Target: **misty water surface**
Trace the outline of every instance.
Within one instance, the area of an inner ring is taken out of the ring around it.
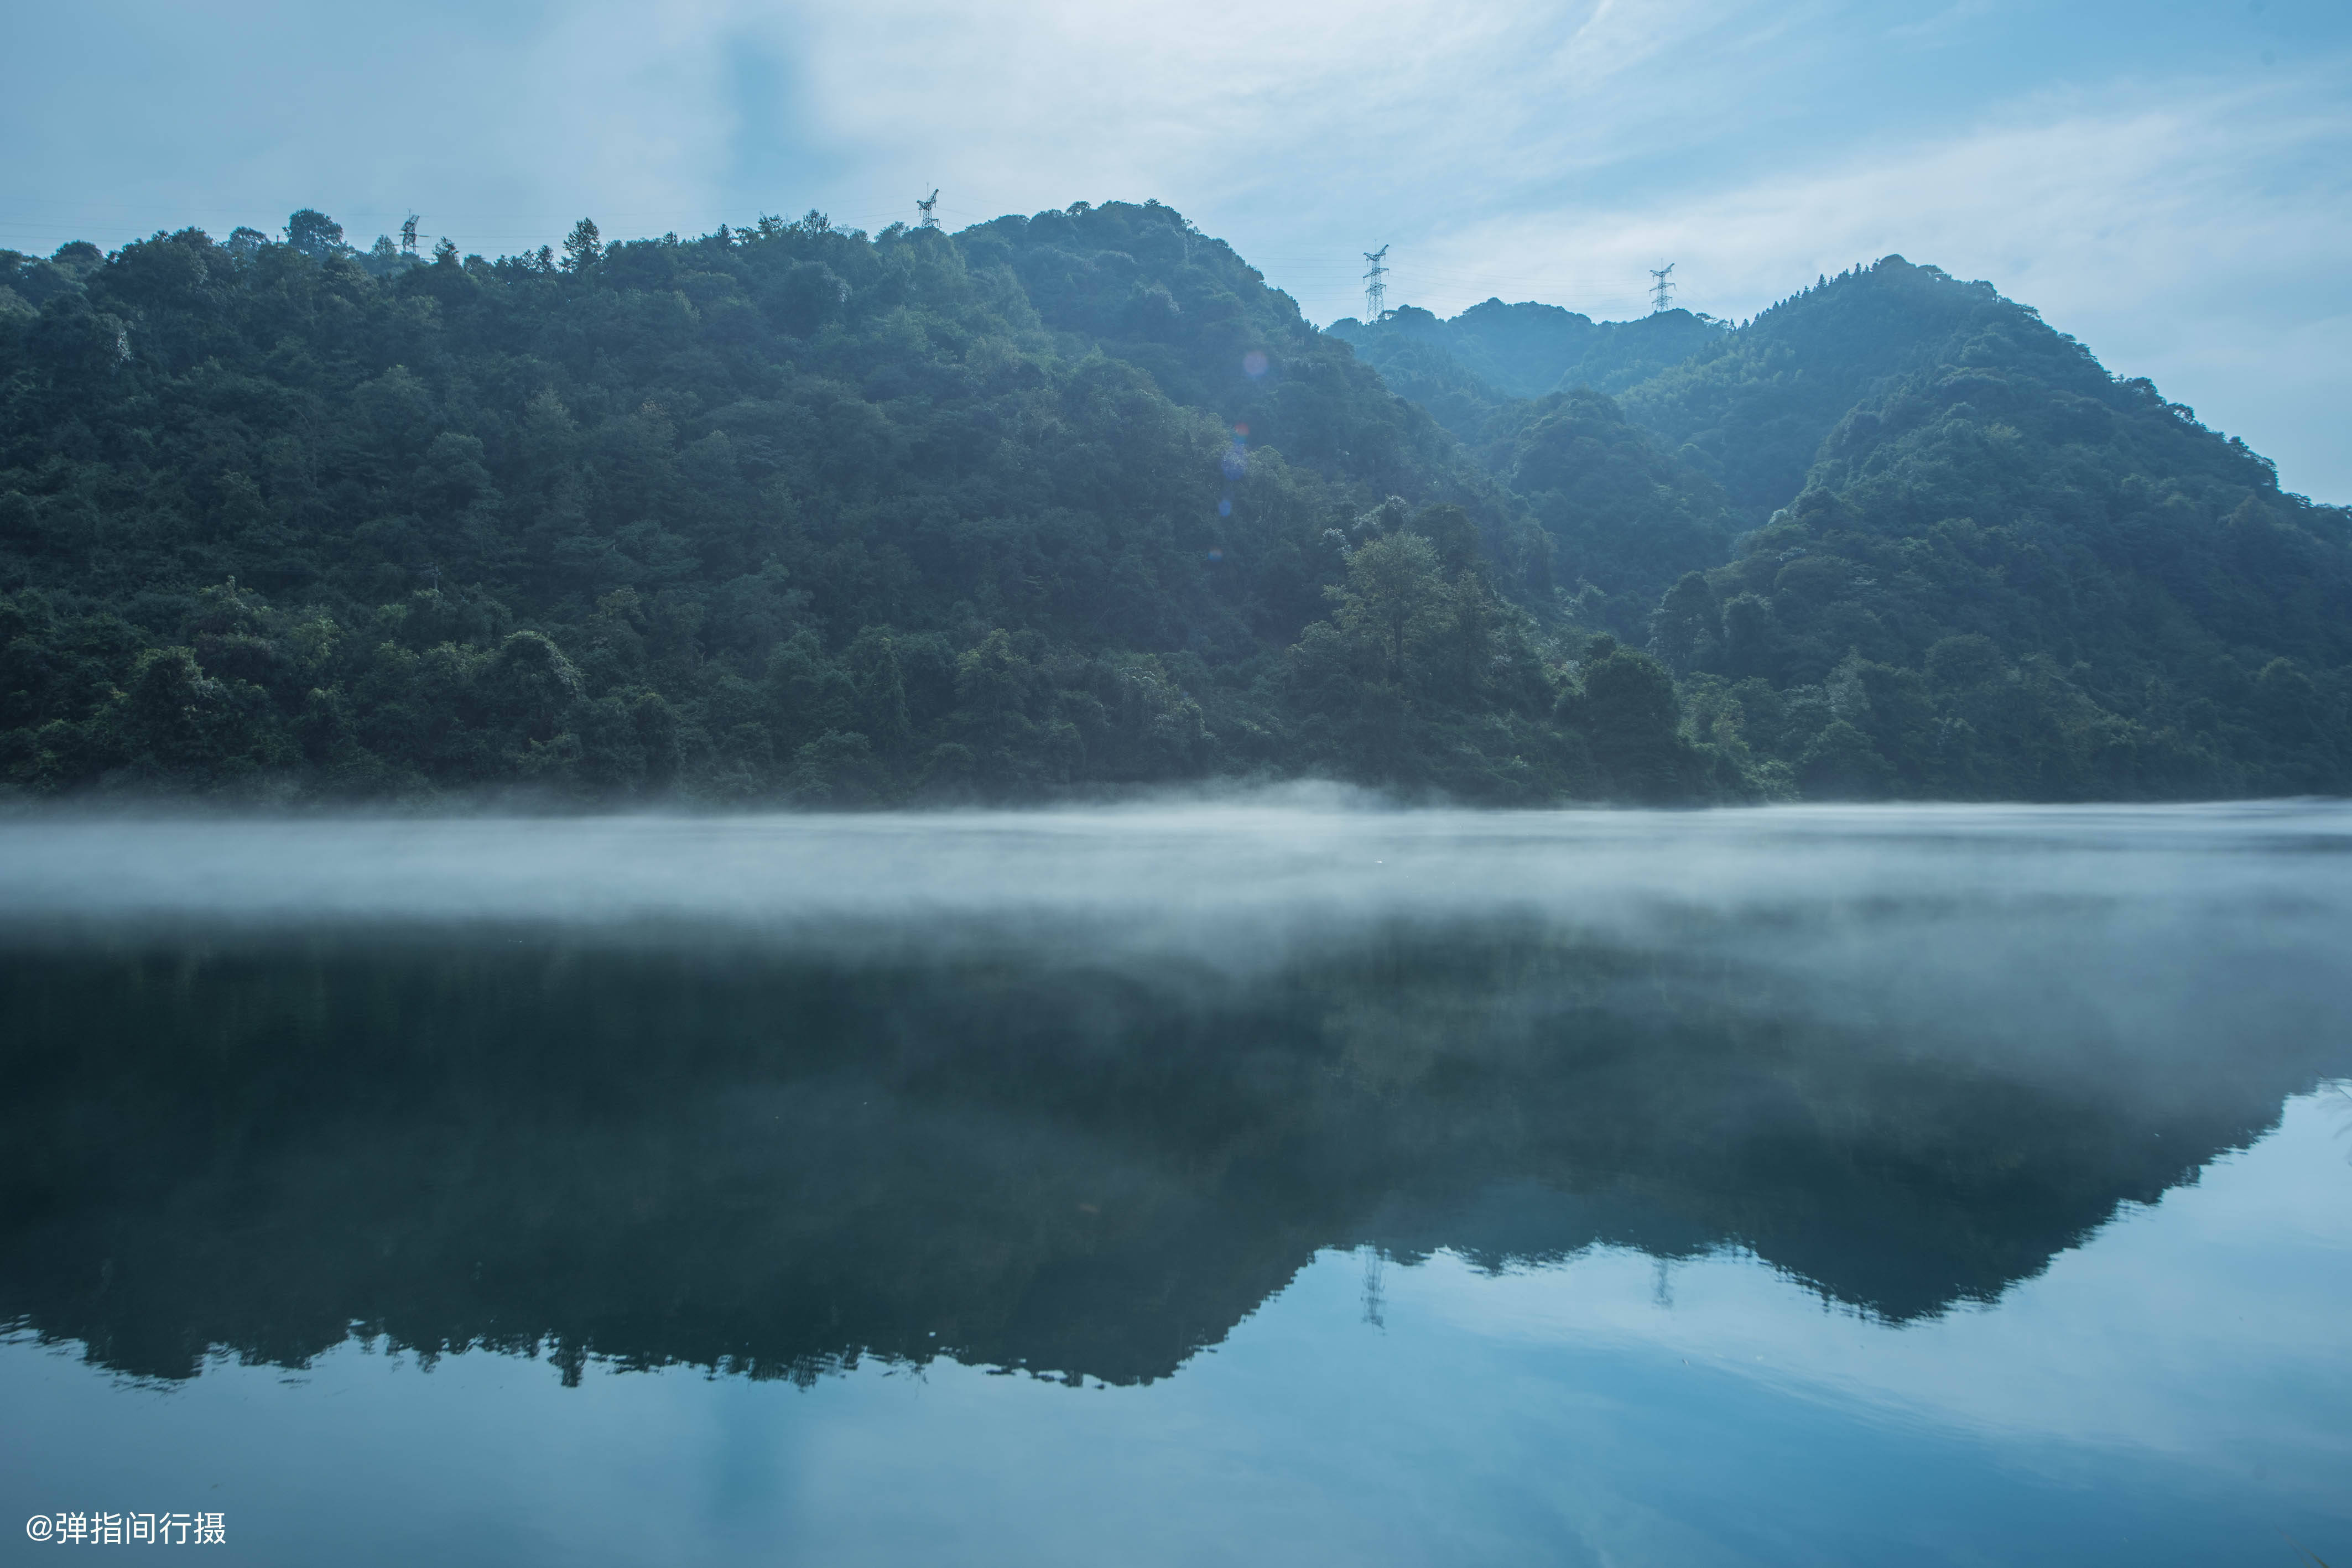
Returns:
[[[309,1562],[343,1521],[342,1560],[982,1562],[2285,1562],[2283,1530],[2331,1559],[2347,1542],[2352,1099],[2352,812],[2341,807],[1801,810],[1697,814],[1403,812],[1295,794],[1046,813],[623,820],[24,820],[0,826],[0,1394],[17,1514],[205,1492],[246,1561]]]

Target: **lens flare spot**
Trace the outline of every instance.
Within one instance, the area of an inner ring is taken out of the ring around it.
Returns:
[[[1230,517],[1232,510],[1232,503],[1229,497],[1220,500],[1218,510],[1221,517]]]
[[[1268,370],[1268,359],[1263,351],[1254,350],[1245,353],[1242,361],[1244,373],[1254,380],[1263,378]]]
[[[1206,552],[1206,559],[1213,563],[1221,562],[1224,559],[1223,549],[1213,548]],[[1227,501],[1220,510],[1229,512],[1231,504]]]

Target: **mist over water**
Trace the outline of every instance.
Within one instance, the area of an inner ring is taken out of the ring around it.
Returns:
[[[1106,948],[1174,946],[1243,967],[1298,943],[1348,941],[1379,923],[1522,917],[1628,935],[1692,919],[1837,918],[1897,906],[2038,913],[2063,904],[2107,920],[2159,905],[2165,917],[2311,915],[2342,907],[2352,812],[2331,803],[2187,807],[1806,807],[1704,812],[1403,810],[1352,807],[1346,795],[1292,790],[1217,803],[1187,801],[1070,810],[824,816],[266,820],[37,819],[0,824],[0,919],[28,928],[67,922],[189,921],[235,928],[308,928],[320,922],[511,921],[581,929],[677,922],[813,943],[898,928],[979,922],[1008,940],[1034,926]]]
[[[2269,1518],[2323,1533],[2352,1523],[2315,1477],[2345,1450],[2326,1415],[2352,1366],[2311,1340],[2352,1257],[2339,1079],[2352,1071],[2352,809],[2316,801],[2198,808],[1832,808],[1704,813],[1404,811],[1298,791],[1039,812],[569,820],[16,820],[0,832],[0,1377],[42,1421],[137,1449],[160,1478],[228,1443],[304,1470],[310,1447],[422,1480],[432,1461],[365,1435],[388,1421],[457,1422],[555,1453],[577,1422],[711,1434],[735,1501],[711,1502],[697,1472],[615,1483],[600,1458],[552,1466],[544,1482],[627,1539],[644,1512],[683,1510],[698,1557],[725,1560],[786,1538],[826,1558],[1092,1561],[1137,1532],[1215,1554],[1321,1560],[1365,1517],[1389,1518],[1349,1560],[1641,1560],[1652,1549],[1737,1561],[2210,1561]],[[2063,1364],[2074,1407],[2134,1406],[2133,1430],[2240,1431],[2268,1458],[2223,1477],[2195,1439],[2138,1451],[2099,1420],[2021,1416]],[[260,1560],[302,1561],[296,1500],[345,1482],[236,1479]],[[930,1500],[826,1526],[825,1495],[893,1489]],[[995,1451],[1000,1428],[1090,1483],[1065,1494]],[[228,1360],[307,1383],[217,1406]],[[359,1374],[367,1357],[441,1365],[429,1395]],[[577,1560],[578,1542],[526,1533],[482,1560]],[[1411,1406],[1394,1440],[1339,1411],[1373,1394]],[[2158,1346],[2156,1372],[2090,1354],[2102,1333]],[[2244,1162],[2229,1221],[2194,1191]],[[1655,1443],[1685,1455],[1698,1495],[1641,1457]],[[71,1470],[19,1436],[24,1477]],[[1049,1537],[1019,1517],[1023,1506],[1078,1512]],[[1339,1424],[1264,1448],[1309,1408]],[[938,1397],[902,1408],[888,1391],[919,1375]]]
[[[2352,810],[2327,802],[2155,807],[1785,808],[1706,812],[1401,810],[1311,789],[1061,811],[696,818],[226,821],[68,819],[0,825],[0,928],[22,944],[87,937],[260,942],[357,934],[405,942],[478,926],[487,939],[647,948],[680,942],[851,964],[997,957],[1054,970],[1112,965],[1160,985],[1231,985],[1387,941],[1482,940],[1481,932],[1556,948],[1732,965],[1808,992],[1807,1005],[1843,1022],[1900,1027],[1967,1053],[2209,1052],[2219,1041],[2342,1032],[2352,962]]]
[[[2135,853],[2123,876],[2153,887],[2179,867],[2163,854],[2232,857],[2352,846],[2352,815],[2337,802],[2232,802],[2204,806],[1811,806],[1689,811],[1392,809],[1352,791],[1305,786],[1207,800],[1176,798],[1091,808],[956,812],[606,817],[166,818],[51,815],[0,822],[6,910],[114,915],[184,908],[247,915],[388,915],[438,918],[485,913],[589,920],[656,913],[746,918],[935,907],[1150,906],[1171,894],[1244,905],[1440,898],[1442,908],[1537,904],[1561,910],[1632,891],[1731,904],[1760,892],[1869,894],[1934,867],[1961,894],[2017,881],[2020,854],[2053,867],[2024,887],[2073,886],[2074,856]]]

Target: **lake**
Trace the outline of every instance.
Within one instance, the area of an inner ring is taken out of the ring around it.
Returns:
[[[218,1529],[217,1560],[265,1563],[2258,1563],[2352,1557],[2352,810],[2318,802],[2173,808],[1806,808],[1704,813],[1391,811],[1339,793],[1290,792],[1028,813],[561,820],[20,818],[0,823],[0,1476],[6,1560],[41,1561],[62,1533]]]

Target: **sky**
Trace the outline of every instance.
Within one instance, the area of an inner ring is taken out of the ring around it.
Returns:
[[[2336,0],[1894,4],[1813,0],[1572,0],[1549,5],[1391,0],[1199,0],[1187,6],[1106,5],[1070,0],[863,0],[856,5],[714,0],[513,4],[425,0],[394,10],[250,0],[89,0],[14,15],[0,70],[0,245],[44,254],[76,237],[107,246],[184,225],[277,229],[298,205],[327,210],[362,245],[416,211],[424,233],[490,256],[554,242],[583,214],[617,238],[816,210],[867,230],[914,218],[914,199],[936,186],[950,226],[1084,201],[1160,199],[1231,243],[1320,324],[1362,310],[1362,253],[1388,246],[1390,300],[1451,313],[1488,297],[1550,301],[1609,319],[1645,310],[1649,269],[1673,263],[1676,303],[1738,320],[1822,276],[1892,252],[1988,281],[2277,462],[2286,488],[2352,504],[2352,8]]]

